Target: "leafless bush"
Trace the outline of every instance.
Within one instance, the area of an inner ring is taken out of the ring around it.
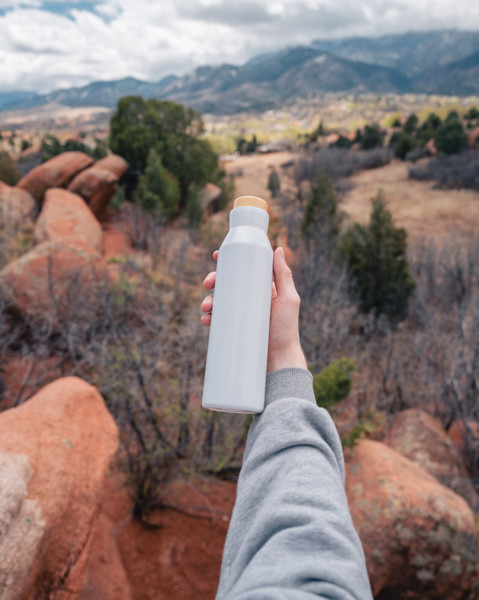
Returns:
[[[363,169],[370,169],[377,168],[389,163],[392,157],[391,149],[385,148],[376,148],[366,151],[357,151],[348,149],[331,147],[332,148],[318,148],[313,152],[299,159],[296,163],[294,176],[297,186],[302,181],[306,180],[310,181],[314,179],[319,171],[326,172],[335,181],[348,176],[357,171]]]
[[[420,180],[436,180],[438,188],[453,189],[467,188],[479,190],[479,154],[466,151],[460,154],[431,158],[425,166],[417,167],[409,169],[409,177]]]

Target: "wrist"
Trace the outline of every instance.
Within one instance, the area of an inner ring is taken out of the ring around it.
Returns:
[[[270,352],[268,356],[267,367],[267,374],[280,369],[291,368],[298,368],[307,369],[307,362],[301,347],[299,344],[296,344],[288,349],[284,349],[276,353]]]

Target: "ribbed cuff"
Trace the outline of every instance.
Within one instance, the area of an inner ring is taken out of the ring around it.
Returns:
[[[296,398],[305,400],[316,403],[312,384],[313,378],[310,372],[306,369],[293,367],[295,368],[286,368],[273,371],[267,374],[266,382],[265,407],[276,400],[284,398]]]

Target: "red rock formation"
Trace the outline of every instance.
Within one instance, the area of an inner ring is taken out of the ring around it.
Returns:
[[[12,187],[0,181],[0,226],[4,227],[15,228],[26,224],[31,221],[33,215],[36,209],[36,204],[34,198],[26,191],[16,187]]]
[[[146,600],[156,600],[166,598],[186,600],[213,599],[218,585],[223,546],[237,488],[233,483],[203,478],[197,478],[190,481],[172,482],[165,491],[164,499],[166,504],[177,509],[167,508],[150,515],[150,520],[161,527],[156,529],[146,527],[131,517],[132,507],[124,482],[113,472],[107,480],[100,517],[94,527],[84,586],[79,600],[103,598],[110,600],[126,600],[130,597]]]
[[[477,597],[478,587],[476,568],[478,556],[474,514],[463,498],[442,485],[428,473],[394,450],[379,442],[364,439],[354,449],[347,462],[346,489],[352,516],[364,547],[373,593],[385,598],[407,598],[411,600],[458,600]]]
[[[472,509],[479,512],[479,499],[475,491],[465,465],[464,459],[450,437],[444,430],[441,423],[422,410],[410,409],[401,412],[397,415],[387,433],[385,441],[388,445],[405,456],[437,478],[439,482],[448,487],[466,499]]]
[[[45,241],[53,241],[62,243],[66,245],[78,243],[83,243],[91,247],[98,253],[102,253],[102,231],[99,223],[83,199],[76,194],[60,188],[52,188],[46,191],[43,207],[35,226],[34,238],[37,243]]]
[[[4,599],[25,598],[71,600],[78,596],[82,586],[92,527],[98,511],[105,475],[118,444],[118,430],[101,397],[96,389],[78,378],[69,377],[52,382],[22,406],[3,412],[0,416],[0,521],[4,526],[0,540],[0,587]]]
[[[107,282],[107,269],[102,257],[87,245],[74,245],[66,246],[57,242],[43,242],[16,260],[7,265],[0,273],[0,285],[4,287],[9,305],[35,321],[46,321],[56,328],[62,321],[65,325],[70,321],[87,324],[99,311],[98,300]]]
[[[93,159],[84,153],[72,151],[63,153],[34,168],[18,182],[16,187],[26,190],[32,194],[38,204],[42,204],[45,192],[48,188],[55,187],[66,187],[78,173],[88,167],[93,163]]]
[[[118,180],[124,175],[128,168],[128,164],[120,155],[111,154],[95,163],[95,167],[99,169],[104,169],[109,171],[115,175]]]
[[[68,190],[81,196],[89,206],[94,215],[98,218],[103,218],[107,205],[117,188],[118,177],[109,170],[99,168],[95,165],[79,173],[68,186]]]

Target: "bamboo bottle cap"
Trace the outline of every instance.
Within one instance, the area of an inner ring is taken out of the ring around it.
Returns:
[[[264,200],[258,197],[252,196],[242,196],[235,199],[233,208],[244,206],[254,207],[262,209],[266,211],[268,210],[268,203]]]

